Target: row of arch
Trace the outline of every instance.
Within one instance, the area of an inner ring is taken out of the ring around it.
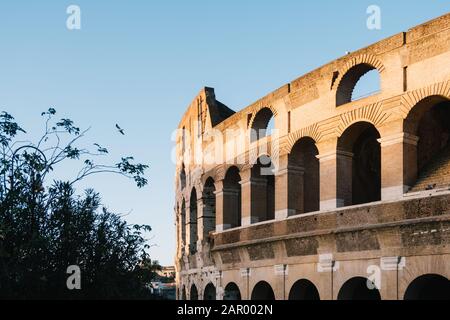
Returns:
[[[438,274],[427,274],[419,277],[412,281],[406,290],[403,299],[406,300],[450,300],[450,280]],[[375,284],[366,278],[362,277],[353,277],[345,282],[339,290],[337,297],[338,300],[381,300],[381,294]],[[315,285],[310,281],[306,279],[300,279],[292,285],[288,297],[289,300],[320,300],[319,292]],[[253,288],[251,295],[251,300],[275,300],[275,294],[270,284],[265,281],[259,281]],[[223,300],[242,300],[241,292],[236,283],[230,282],[225,286]],[[205,288],[203,296],[203,300],[216,300],[216,287],[210,282]],[[199,300],[198,288],[193,284],[190,289],[190,300]],[[181,299],[186,301],[186,288],[183,286]]]
[[[380,134],[373,124],[366,122],[357,122],[346,129],[338,140],[337,147],[339,160],[336,164],[336,173],[338,196],[343,202],[338,206],[346,206],[367,203],[381,200],[381,147],[379,142]],[[319,151],[314,140],[310,137],[301,137],[293,147],[288,157],[288,191],[287,206],[289,210],[289,215],[295,215],[318,211],[320,210],[320,172]],[[250,202],[251,222],[260,222],[275,219],[275,177],[272,171],[274,167],[272,160],[268,155],[262,155],[251,169],[251,197]],[[224,199],[224,229],[237,227],[241,226],[242,196],[242,180],[238,167],[230,167],[227,172],[224,181],[224,191],[227,195]]]
[[[202,215],[199,217],[198,202],[198,196],[196,188],[192,188],[189,199],[189,216],[187,216],[187,208],[185,198],[182,199],[181,208],[179,208],[180,213],[178,217],[178,223],[180,227],[182,245],[189,244],[189,251],[193,254],[196,250],[196,245],[198,238],[198,228],[199,220],[201,220],[202,231],[205,237],[211,232],[216,230],[216,200],[214,180],[212,178],[208,178],[203,188],[201,199],[202,207]]]
[[[372,123],[361,121],[350,125],[338,139],[336,154],[338,158],[335,165],[336,175],[336,195],[339,200],[338,207],[368,203],[381,200],[382,182],[380,132]],[[227,169],[223,182],[223,202],[221,208],[223,216],[223,230],[242,226],[242,213],[244,205],[250,213],[250,223],[260,222],[275,219],[275,177],[273,173],[274,166],[269,155],[262,155],[251,169],[250,186],[250,204],[244,204],[242,200],[243,181],[239,167],[233,166]],[[417,149],[413,155],[414,161],[407,160],[405,164],[415,167],[405,169],[414,173],[410,175],[419,176],[429,163],[446,149],[450,148],[450,100],[442,96],[431,96],[422,100],[413,107],[404,123],[404,132],[418,137]],[[288,156],[288,173],[287,194],[289,215],[296,215],[320,210],[321,184],[319,175],[328,173],[320,171],[319,152],[315,141],[310,137],[303,137],[295,143]],[[210,176],[202,188],[202,229],[205,236],[210,232],[216,230],[216,192],[215,181]],[[198,194],[195,186],[190,193],[189,219],[186,218],[186,205],[183,197],[181,207],[181,226],[189,226],[189,234],[182,228],[182,237],[184,244],[188,240],[194,248],[198,235]],[[183,169],[181,176],[182,181],[185,174]]]
[[[372,59],[372,61],[352,64],[345,69],[341,77],[337,70],[333,75],[331,89],[336,88],[336,107],[379,93],[381,90],[381,73],[385,70],[381,62]],[[277,111],[268,107],[264,107],[255,113],[249,122],[249,126],[251,129],[250,141],[253,142],[267,136],[271,135],[271,131],[275,128],[274,118]]]

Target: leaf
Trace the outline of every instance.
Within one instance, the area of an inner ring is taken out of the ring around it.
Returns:
[[[61,119],[60,121],[56,123],[57,128],[58,127],[61,127],[65,129],[65,131],[71,134],[73,133],[76,135],[78,135],[80,133],[80,129],[79,128],[74,126],[74,122],[72,120],[68,119]]]

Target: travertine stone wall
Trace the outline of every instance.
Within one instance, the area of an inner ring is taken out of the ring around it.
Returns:
[[[306,279],[313,283],[322,299],[337,299],[339,290],[349,279],[368,276],[368,267],[380,265],[397,257],[403,257],[395,270],[383,270],[379,290],[382,299],[402,299],[410,283],[423,274],[438,274],[450,279],[450,193],[434,191],[416,194],[406,193],[416,182],[418,171],[418,124],[425,111],[438,102],[450,101],[450,13],[333,61],[285,85],[238,112],[234,112],[217,100],[213,88],[204,88],[189,106],[180,123],[177,138],[177,167],[175,176],[177,239],[176,266],[179,298],[190,298],[191,289],[194,285],[201,300],[207,284],[212,283],[216,289],[217,298],[223,298],[226,285],[235,282],[243,299],[249,299],[255,285],[262,280],[269,283],[277,299],[287,299],[291,288],[297,280]],[[352,131],[360,123],[366,123],[380,135],[377,141],[381,149],[381,201],[351,207],[354,157],[351,144],[345,145],[358,130]],[[302,183],[313,169],[305,173],[305,166],[290,161],[301,138],[311,139],[317,151],[320,177],[306,185]],[[273,220],[262,222],[269,212],[266,206],[267,181],[252,174],[256,160],[264,154],[272,159],[275,187]],[[355,101],[348,101],[354,85],[361,75],[372,68],[380,74],[380,92]],[[274,116],[277,134],[251,139],[251,129],[264,126],[266,114]],[[329,255],[336,268],[318,273],[322,257]],[[304,214],[305,201],[317,203],[318,211]],[[318,194],[304,197],[306,187],[318,184]],[[214,190],[205,197],[205,184],[209,178]],[[235,184],[226,179],[231,167],[235,170]],[[215,195],[215,208],[211,207],[211,194]],[[219,161],[207,161],[214,154]]]

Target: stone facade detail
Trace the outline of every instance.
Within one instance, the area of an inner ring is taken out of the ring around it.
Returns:
[[[178,127],[175,190],[177,297],[181,299],[389,299],[450,298],[450,13],[333,61],[285,85],[238,112],[232,110],[216,99],[213,88],[204,88],[189,106]],[[363,75],[372,70],[379,74],[380,91],[359,99],[353,99],[353,90]],[[268,132],[269,119],[274,119],[274,131]]]

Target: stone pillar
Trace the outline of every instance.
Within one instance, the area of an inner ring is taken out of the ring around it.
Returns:
[[[276,169],[275,176],[275,219],[280,220],[284,219],[291,215],[295,214],[294,210],[289,207],[290,199],[290,194],[294,190],[290,190],[288,171],[288,156],[286,155],[284,156],[280,156],[279,160],[279,164]]]
[[[216,291],[216,300],[223,300],[224,296],[224,288],[221,286],[217,286]]]
[[[220,180],[215,182],[215,186],[216,192],[215,190],[216,202],[216,232],[222,232],[222,231],[230,228],[232,226],[225,224],[224,217],[224,205],[225,201],[224,186],[224,180]]]
[[[190,214],[189,216],[190,211],[188,205],[186,206],[185,215],[185,237],[184,250],[186,255],[189,255],[190,251],[190,238],[191,240],[190,231]]]
[[[204,291],[201,289],[204,287],[203,284],[203,280],[204,280],[202,276],[199,280],[199,284],[200,284],[198,288],[197,287],[198,293],[198,300],[200,301],[204,300]]]
[[[241,192],[242,190],[241,209],[242,218],[241,225],[243,226],[247,226],[258,221],[253,218],[252,213],[252,188],[251,168],[244,169],[240,172],[241,178]]]
[[[287,154],[286,156],[280,157],[279,166],[275,173],[275,220],[281,220],[294,215],[304,212],[304,203],[303,205],[304,197],[304,180],[303,182],[304,171],[303,167],[295,166],[289,163]]]
[[[382,200],[393,200],[401,198],[408,189],[414,185],[417,177],[417,145],[419,138],[416,136],[403,132],[382,137],[378,140],[381,145],[381,183],[382,187],[381,194]]]
[[[353,154],[349,152],[338,150],[337,150],[317,156],[320,162],[320,210],[328,210],[352,204],[352,168]]]
[[[203,200],[203,198],[199,198],[197,201],[197,242],[201,243],[201,241],[202,241],[206,238],[204,234],[204,214],[205,206]]]
[[[177,258],[180,259],[181,257],[184,245],[184,242],[182,234],[183,230],[184,226],[185,228],[185,223],[182,222],[181,212],[177,212],[176,222],[177,232]]]

